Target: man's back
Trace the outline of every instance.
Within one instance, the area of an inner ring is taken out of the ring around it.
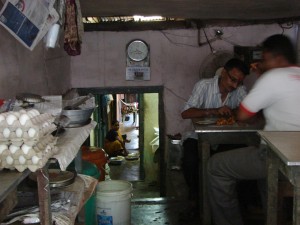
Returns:
[[[300,130],[300,104],[298,103],[300,99],[300,67],[290,67],[274,69],[269,71],[262,76],[249,94],[244,100],[243,105],[251,111],[256,111],[263,107],[266,120],[265,130],[274,130],[289,131]]]

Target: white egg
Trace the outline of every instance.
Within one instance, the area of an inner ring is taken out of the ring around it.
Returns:
[[[6,121],[8,125],[12,125],[14,122],[15,120],[16,122],[17,118],[14,114],[11,114],[6,117]]]
[[[25,164],[26,161],[25,157],[21,155],[20,157],[19,155],[19,160],[20,164]]]
[[[15,132],[17,137],[20,138],[23,136],[23,130],[21,128],[17,128]]]
[[[26,110],[22,109],[18,111],[20,112],[18,113],[22,114],[26,113]]]
[[[38,110],[34,109],[31,109],[33,110],[29,110],[35,115],[33,116],[37,116],[41,114],[40,113]]]
[[[8,138],[10,135],[10,129],[8,128],[4,128],[3,132],[3,136],[6,138]]]
[[[23,143],[23,141],[14,141],[12,144],[18,147],[21,147]]]
[[[21,114],[18,112],[16,111],[12,113],[17,117],[17,120],[19,118]]]
[[[23,143],[31,147],[36,144],[36,141],[27,141]]]
[[[45,152],[47,152],[51,151],[51,148],[48,144],[45,149]]]
[[[30,111],[28,111],[27,114],[30,118],[33,118],[34,117],[34,113],[33,113]]]
[[[33,156],[32,158],[32,162],[33,164],[37,164],[40,159],[36,156]]]
[[[30,128],[28,131],[29,138],[30,136],[31,138],[35,136],[36,134],[36,130],[34,128]]]
[[[5,120],[5,116],[2,114],[0,114],[0,122],[4,121]]]
[[[30,117],[26,114],[22,114],[19,119],[20,124],[23,126],[25,125],[28,120],[30,120]]]
[[[36,146],[40,151],[44,149],[44,145],[42,143],[38,143]]]
[[[9,149],[11,153],[12,154],[16,153],[19,149],[20,151],[20,147],[16,146],[12,144],[9,146]]]
[[[11,156],[7,156],[6,159],[7,164],[12,165],[13,163],[13,158]]]
[[[43,123],[42,126],[44,128],[50,125],[49,124],[47,121]]]
[[[28,153],[32,148],[32,147],[25,144],[23,144],[21,148],[24,154],[27,155]]]
[[[4,144],[1,144],[0,147],[0,153],[1,155],[3,151],[9,148],[8,147],[8,146]]]

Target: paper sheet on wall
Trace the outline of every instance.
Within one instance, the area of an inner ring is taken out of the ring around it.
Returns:
[[[53,7],[55,0],[7,0],[4,5],[0,12],[0,24],[6,29],[21,43],[26,47],[32,50],[46,34],[52,25],[56,23],[59,19],[59,15]]]

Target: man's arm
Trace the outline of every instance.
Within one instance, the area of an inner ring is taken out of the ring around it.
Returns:
[[[195,108],[191,108],[186,110],[181,113],[182,118],[185,119],[196,118],[203,117],[216,114],[216,109],[201,109]]]
[[[214,116],[228,116],[232,115],[232,111],[229,107],[225,106],[222,107],[218,108],[205,109],[191,108],[190,108],[182,112],[181,115],[183,119],[197,118],[201,117]]]
[[[240,105],[237,115],[237,120],[242,121],[248,120],[249,119],[255,115],[257,113],[254,113],[250,111],[244,106],[242,105],[244,104],[240,104]]]

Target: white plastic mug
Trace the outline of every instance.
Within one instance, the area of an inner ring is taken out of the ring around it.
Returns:
[[[47,34],[46,43],[46,47],[50,48],[54,48],[56,44],[58,36],[60,25],[58,24],[54,24],[49,30]]]

